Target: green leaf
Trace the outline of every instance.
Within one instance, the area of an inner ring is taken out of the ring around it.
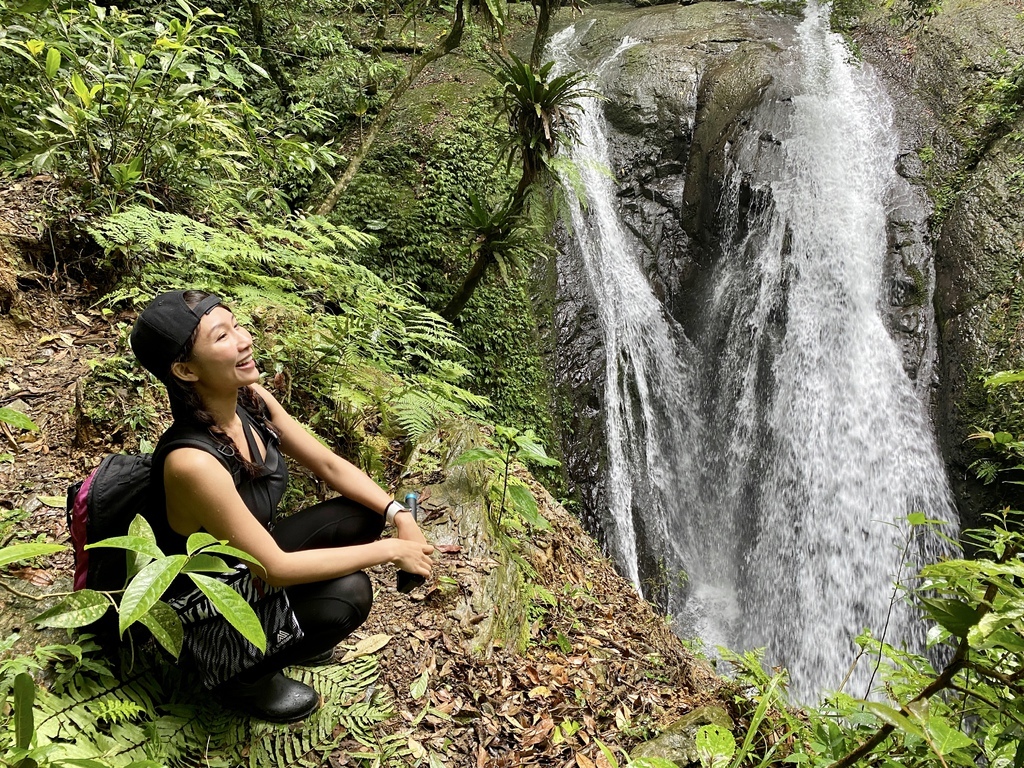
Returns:
[[[71,628],[85,626],[101,618],[112,605],[111,599],[104,594],[90,589],[85,589],[73,593],[65,597],[61,602],[36,616],[32,621],[43,626]]]
[[[60,51],[56,48],[50,47],[47,53],[45,68],[47,78],[52,80],[56,75],[60,67],[62,58]]]
[[[205,531],[201,531],[191,534],[188,538],[186,545],[187,554],[192,555],[204,547],[221,543],[218,539]]]
[[[701,759],[701,765],[710,768],[718,768],[729,763],[732,759],[736,749],[735,737],[728,730],[717,725],[710,724],[700,727],[697,731],[695,738],[695,745]]]
[[[180,572],[187,560],[186,555],[176,555],[155,560],[140,571],[129,583],[122,597],[119,612],[119,632],[121,636],[129,626],[140,619],[157,602]]]
[[[227,545],[218,544],[206,547],[203,551],[204,554],[218,554],[236,558],[257,566],[262,569],[262,565],[256,558],[241,550]]]
[[[522,519],[538,530],[550,530],[550,524],[540,513],[536,501],[528,487],[515,483],[510,483],[508,493],[515,509]]]
[[[429,670],[424,670],[417,680],[413,682],[410,688],[410,694],[414,700],[419,700],[425,693],[427,689],[429,678]]]
[[[234,568],[228,565],[222,558],[205,553],[193,555],[183,569],[185,573],[204,571],[204,572],[229,573],[233,572]]]
[[[877,716],[884,722],[897,728],[909,734],[917,736],[924,739],[925,735],[923,729],[914,723],[899,711],[886,705],[876,702],[864,702],[863,706]]]
[[[958,729],[952,727],[942,719],[938,717],[929,718],[927,729],[931,736],[930,742],[934,750],[940,755],[944,756],[955,750],[970,747],[978,748],[976,742]]]
[[[266,649],[266,637],[263,629],[251,606],[236,592],[221,581],[201,574],[189,573],[188,575],[229,623],[263,653]]]
[[[58,544],[46,543],[26,543],[0,548],[0,567],[16,562],[31,559],[36,557],[50,554],[64,550],[64,546]]]
[[[39,431],[38,426],[29,418],[20,412],[8,407],[0,407],[0,421],[25,431]]]
[[[66,497],[54,496],[36,496],[37,500],[44,505],[51,508],[62,509],[66,508]]]
[[[178,658],[180,654],[183,642],[183,627],[180,619],[175,611],[166,602],[158,601],[138,620],[150,630],[154,637],[173,657]]]
[[[465,451],[456,458],[449,466],[460,466],[464,464],[476,461],[495,461],[503,465],[504,461],[502,456],[492,449],[484,447],[477,447]]]
[[[978,614],[975,608],[958,600],[941,598],[921,597],[921,602],[925,609],[925,613],[953,635],[962,638],[966,637],[969,631],[978,621]]]
[[[93,95],[81,76],[78,72],[72,73],[71,83],[73,90],[81,102],[83,107],[87,109],[91,106],[93,99]]]
[[[984,381],[984,385],[990,388],[994,388],[1008,384],[1024,381],[1024,370],[1008,371],[999,372],[988,377]]]
[[[153,559],[159,559],[164,557],[164,553],[155,544],[144,537],[128,535],[110,538],[86,545],[85,549],[102,548],[110,548],[123,549],[142,554]]]
[[[29,749],[35,732],[33,705],[35,697],[36,685],[31,675],[26,672],[21,672],[15,678],[14,683],[15,729],[17,749]]]
[[[133,549],[127,558],[127,575],[130,580],[154,559],[162,557],[163,553],[158,547],[155,534],[149,522],[141,515],[136,515],[130,524],[127,536],[141,539],[151,544],[143,550]]]

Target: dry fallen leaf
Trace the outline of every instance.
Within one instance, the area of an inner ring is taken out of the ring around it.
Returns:
[[[348,651],[341,662],[347,662],[363,656],[372,654],[383,648],[392,639],[392,635],[382,634],[376,634],[359,641],[353,649]]]

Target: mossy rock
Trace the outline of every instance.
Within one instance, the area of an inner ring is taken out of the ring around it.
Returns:
[[[701,726],[712,725],[730,731],[735,727],[731,718],[722,707],[709,705],[694,710],[687,715],[679,719],[654,738],[637,746],[629,755],[632,760],[643,758],[659,758],[670,761],[681,768],[700,763],[700,757],[696,744],[696,735]]]

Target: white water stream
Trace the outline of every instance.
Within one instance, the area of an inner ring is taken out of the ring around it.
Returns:
[[[844,43],[828,30],[827,10],[812,0],[797,31],[800,69],[791,101],[752,113],[749,131],[728,159],[734,173],[725,182],[737,193],[741,171],[758,182],[758,137],[768,130],[781,144],[782,172],[759,180],[772,199],[715,262],[708,325],[720,341],[688,339],[655,297],[640,266],[640,247],[619,218],[613,180],[596,168],[612,168],[600,103],[588,103],[574,157],[581,169],[588,207],[572,209],[572,249],[581,260],[602,331],[606,361],[604,403],[608,447],[604,528],[613,555],[623,572],[642,590],[638,550],[660,564],[669,585],[668,608],[680,634],[739,649],[767,646],[769,661],[789,667],[794,696],[807,701],[840,684],[856,654],[852,639],[867,626],[893,644],[922,649],[923,630],[902,600],[890,605],[894,579],[906,579],[941,546],[933,536],[909,537],[904,517],[914,511],[945,522],[955,520],[943,468],[920,395],[904,368],[900,351],[886,329],[881,309],[887,244],[885,203],[897,181],[891,107],[872,72],[849,63]],[[555,36],[548,51],[563,69],[581,67],[573,59],[583,22]],[[863,696],[872,670],[866,660],[853,672],[851,693]],[[606,57],[595,75],[596,86],[631,44],[628,39]]]

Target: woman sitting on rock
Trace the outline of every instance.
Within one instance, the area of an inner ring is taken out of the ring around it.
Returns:
[[[187,579],[170,602],[186,625],[185,645],[206,682],[230,705],[263,719],[287,723],[304,718],[317,708],[320,698],[314,689],[281,674],[286,665],[327,663],[335,645],[366,621],[372,602],[372,586],[362,569],[389,562],[408,572],[429,577],[433,547],[427,544],[413,516],[356,467],[331,452],[295,421],[266,389],[261,388],[250,335],[218,297],[199,291],[176,291],[160,295],[141,313],[131,333],[131,345],[138,360],[167,386],[174,423],[161,438],[153,459],[153,486],[166,494],[166,517],[156,513],[150,521],[165,554],[184,553],[187,536],[202,530],[257,559],[263,569],[240,567],[222,578],[254,606],[269,641],[264,656],[232,628]],[[343,495],[279,520],[275,514],[288,480],[283,454],[289,455]],[[386,521],[396,527],[397,537],[380,539]]]

